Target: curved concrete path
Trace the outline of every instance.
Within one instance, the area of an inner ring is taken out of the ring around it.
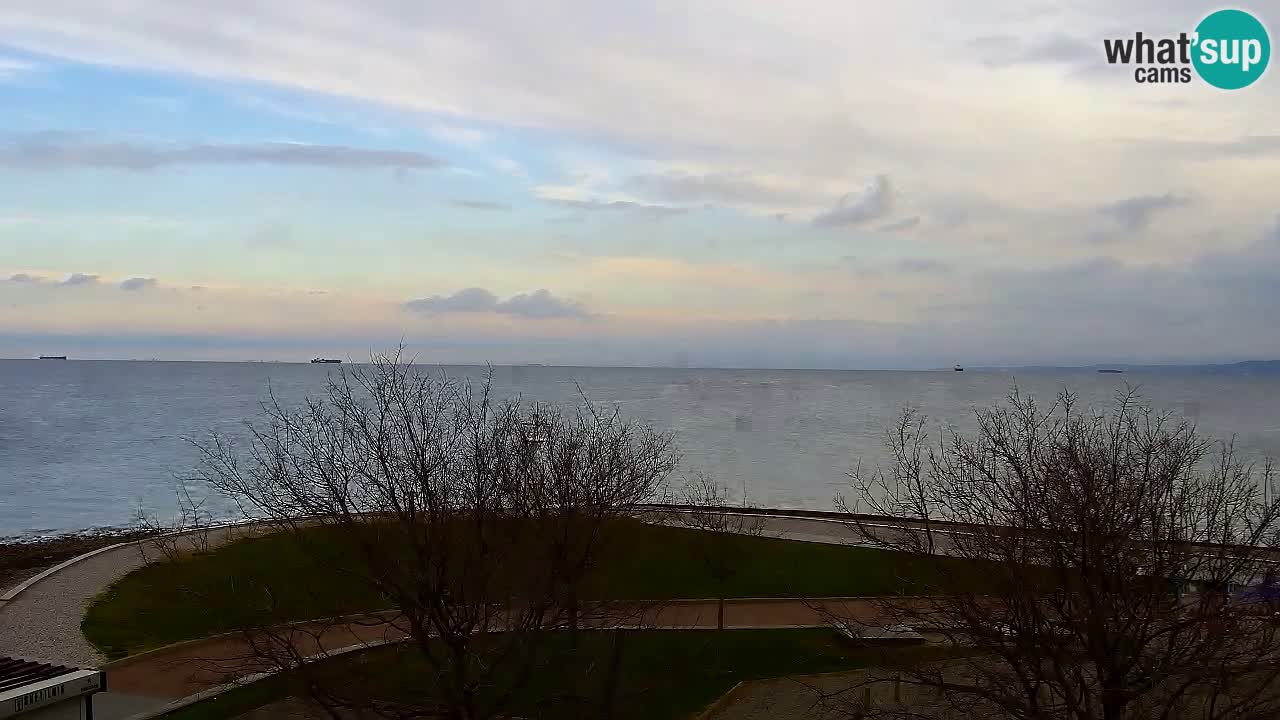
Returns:
[[[160,556],[154,540],[144,540],[100,552],[66,565],[21,590],[12,600],[0,604],[0,654],[19,656],[42,661],[82,667],[96,667],[106,660],[83,638],[80,623],[93,599],[117,580],[144,564],[143,552],[153,559]],[[241,536],[247,530],[237,527],[223,527],[210,530],[209,545],[215,546]],[[192,545],[190,538],[176,538],[189,549]]]

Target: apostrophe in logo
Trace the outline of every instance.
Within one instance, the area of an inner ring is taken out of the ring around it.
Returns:
[[[1270,56],[1270,43],[1268,34],[1262,23],[1249,13],[1239,10],[1229,9],[1215,12],[1203,19],[1196,28],[1196,49],[1193,55],[1193,63],[1198,74],[1208,83],[1221,89],[1234,90],[1251,85],[1265,72]]]
[[[1132,38],[1103,40],[1107,61],[1111,64],[1136,65],[1133,75],[1135,82],[1144,84],[1190,83],[1194,77],[1192,69],[1207,83],[1220,89],[1233,90],[1249,86],[1264,74],[1270,59],[1270,41],[1266,29],[1260,21],[1248,12],[1233,9],[1215,11],[1204,18],[1191,33],[1183,32],[1174,37],[1162,38],[1147,36],[1139,30]]]

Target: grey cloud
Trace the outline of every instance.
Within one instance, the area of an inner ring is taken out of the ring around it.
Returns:
[[[1146,228],[1150,223],[1154,215],[1162,211],[1190,205],[1191,197],[1170,193],[1160,195],[1150,195],[1130,197],[1098,208],[1099,213],[1115,222],[1122,229],[1129,232],[1137,232]]]
[[[985,36],[971,42],[970,46],[978,55],[981,62],[989,67],[996,68],[1027,64],[1080,64],[1098,60],[1102,51],[1101,44],[1059,33],[1055,33],[1028,40],[1017,36],[1007,35]]]
[[[562,199],[549,199],[550,202],[574,209],[593,212],[600,211],[612,211],[625,212],[648,217],[658,218],[687,213],[689,208],[640,203],[631,201],[609,201]]]
[[[276,142],[254,143],[145,144],[131,141],[112,141],[65,133],[39,133],[12,137],[0,143],[0,167],[34,170],[55,170],[75,168],[90,168],[147,171],[176,166],[253,164],[360,169],[431,169],[445,166],[443,160],[415,151],[360,148],[337,145],[322,145]]]
[[[571,317],[583,318],[589,315],[581,304],[575,301],[556,297],[547,290],[539,289],[532,293],[518,294],[498,304],[497,311],[501,313],[515,316],[535,318]]]
[[[940,260],[923,258],[909,258],[898,261],[897,267],[900,271],[912,273],[944,273],[949,272],[951,268],[949,264]]]
[[[8,278],[9,282],[24,284],[35,284],[44,282],[44,277],[36,276],[25,273],[15,273]]]
[[[469,209],[497,211],[507,211],[511,210],[511,206],[505,203],[479,200],[454,200],[453,203],[456,206]]]
[[[812,218],[812,224],[819,227],[834,227],[859,225],[869,221],[881,218],[891,210],[893,192],[888,175],[877,175],[861,193],[845,195],[835,207]]]
[[[1240,158],[1270,161],[1274,155],[1280,154],[1280,134],[1253,134],[1218,140],[1176,140],[1159,138],[1133,141],[1136,147],[1140,147],[1148,152],[1180,156],[1195,161],[1212,161],[1224,158]]]
[[[62,280],[59,284],[63,286],[80,286],[94,284],[97,282],[100,276],[96,274],[72,273]]]
[[[990,352],[1018,353],[1026,361],[1033,355],[1056,362],[1151,361],[1155,362],[1239,359],[1280,356],[1280,345],[1274,335],[1257,331],[1274,323],[1275,308],[1280,307],[1280,228],[1277,224],[1245,248],[1209,253],[1182,264],[1134,265],[1103,257],[1079,263],[1037,270],[1011,270],[989,273],[980,280],[993,293],[990,301],[970,309],[939,306],[934,314],[939,324],[940,339],[959,344],[971,338]]]
[[[679,171],[671,171],[666,173],[637,175],[630,178],[624,183],[624,187],[633,192],[659,201],[671,203],[735,203],[750,204],[804,200],[811,194],[783,191],[763,185],[744,173],[725,173],[695,174]]]
[[[410,301],[404,304],[407,309],[418,312],[431,313],[492,313],[533,319],[554,318],[584,318],[590,316],[582,304],[572,300],[558,297],[545,289],[515,295],[505,300],[499,299],[497,295],[483,288],[474,287],[461,290],[446,296],[439,295]]]
[[[1255,156],[1280,152],[1280,135],[1247,135],[1232,140],[1221,142],[1206,142],[1182,143],[1182,145],[1190,144],[1197,148],[1208,151],[1212,155],[1222,154],[1232,156]]]
[[[493,312],[499,301],[496,295],[483,288],[474,287],[460,290],[449,296],[434,296],[410,301],[405,304],[407,308],[415,311],[443,313],[460,312]]]
[[[879,232],[897,232],[907,230],[917,226],[921,221],[920,216],[913,216],[889,223],[875,229]]]
[[[245,244],[251,247],[269,249],[279,249],[290,248],[295,245],[294,232],[291,226],[280,223],[268,223],[253,231],[247,239]]]
[[[121,290],[128,291],[139,291],[155,287],[158,281],[154,278],[148,277],[132,277],[121,282],[119,286]]]
[[[672,362],[695,367],[827,367],[831,368],[948,367],[957,362],[973,365],[1063,364],[1230,361],[1280,356],[1280,336],[1258,330],[1274,326],[1275,309],[1280,306],[1280,225],[1274,225],[1245,247],[1216,251],[1188,261],[1158,265],[1127,264],[1103,257],[1062,266],[1033,269],[1006,268],[962,275],[955,267],[956,282],[934,283],[935,291],[907,292],[902,298],[907,308],[922,298],[927,304],[917,314],[896,320],[864,321],[838,318],[696,323],[690,329],[666,330],[627,325],[622,333],[592,333],[587,337],[540,332],[532,321],[519,329],[432,330],[426,323],[409,342],[434,358],[465,362],[646,365]],[[100,327],[98,337],[68,336],[52,344],[45,335],[30,340],[20,354],[31,354],[32,348],[53,345],[76,353],[80,342],[114,343],[116,356],[168,354],[195,358],[297,357],[320,340],[357,356],[370,347],[395,346],[404,333],[354,329],[351,334],[318,338],[284,332],[271,338],[224,335],[212,344],[209,336],[138,336],[131,327]],[[493,308],[501,302],[492,292],[473,288],[470,293],[431,299],[423,311],[430,312],[432,305]],[[4,347],[16,348],[13,333],[0,339]],[[976,295],[964,291],[966,284],[982,288]]]

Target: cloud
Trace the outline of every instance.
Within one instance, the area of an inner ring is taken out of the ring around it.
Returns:
[[[249,247],[268,249],[283,249],[295,246],[295,234],[292,226],[279,222],[269,222],[254,230],[248,237],[245,242]]]
[[[883,174],[875,177],[863,190],[856,194],[851,193],[844,196],[835,208],[821,213],[813,218],[812,225],[820,227],[854,226],[883,217],[891,210],[892,200],[892,189],[888,176]]]
[[[96,274],[88,274],[76,272],[69,275],[60,282],[59,285],[68,287],[75,286],[81,286],[95,284],[99,280],[100,276]]]
[[[44,278],[42,277],[24,273],[16,273],[11,275],[8,279],[10,282],[22,284],[36,284],[44,282]]]
[[[969,44],[986,66],[996,68],[1030,64],[1079,64],[1098,61],[1102,52],[1100,44],[1059,33],[1028,39],[1011,35],[998,35],[984,36],[973,41]]]
[[[758,204],[804,202],[812,197],[812,192],[798,192],[772,186],[757,180],[745,173],[718,173],[696,174],[680,171],[669,171],[664,173],[635,175],[626,180],[623,185],[629,191],[667,203],[686,204],[720,203],[735,204]]]
[[[417,311],[437,313],[472,312],[493,312],[499,302],[498,298],[494,293],[482,288],[474,287],[460,290],[449,296],[434,296],[410,301],[406,303],[406,308]]]
[[[1251,156],[1256,154],[1280,152],[1280,135],[1247,135],[1230,142],[1219,144],[1220,149],[1231,154]]]
[[[8,57],[0,56],[0,81],[4,81],[13,79],[17,77],[37,70],[39,68],[36,64],[26,61]]]
[[[901,271],[911,273],[945,273],[951,270],[950,264],[939,260],[924,258],[907,258],[897,262],[897,268]]]
[[[545,289],[515,295],[505,300],[500,300],[497,295],[483,288],[474,287],[464,289],[447,296],[434,296],[405,302],[405,308],[416,312],[445,314],[450,313],[491,313],[531,319],[560,318],[585,318],[590,315],[582,305],[576,301],[558,297]]]
[[[155,287],[157,283],[156,278],[146,277],[133,277],[125,280],[120,283],[119,288],[125,291],[139,291]]]
[[[1113,221],[1123,230],[1130,232],[1138,232],[1145,229],[1157,213],[1186,206],[1191,203],[1191,197],[1172,193],[1166,193],[1161,195],[1148,195],[1131,197],[1099,207],[1097,212]]]
[[[489,141],[489,134],[481,130],[466,127],[447,125],[438,125],[428,129],[429,134],[444,142],[463,147],[472,148],[478,147]]]
[[[505,203],[479,200],[454,200],[453,204],[458,207],[478,210],[501,211],[507,211],[511,210],[511,206]]]
[[[921,220],[920,216],[914,216],[888,223],[875,229],[878,232],[897,232],[907,230],[915,227],[920,224]]]
[[[359,148],[349,146],[275,142],[253,143],[146,144],[130,141],[111,141],[75,134],[50,132],[12,136],[0,144],[0,167],[29,170],[52,170],[84,168],[148,171],[169,167],[196,165],[229,165],[258,164],[282,166],[324,167],[338,169],[386,169],[405,170],[438,168],[446,165],[442,160],[417,151]]]
[[[864,285],[870,295],[887,289],[904,312],[886,313],[847,302],[848,313],[814,317],[780,303],[764,317],[744,315],[729,319],[674,303],[675,321],[645,314],[593,314],[590,323],[487,323],[462,313],[498,313],[500,305],[513,316],[546,315],[535,306],[546,291],[504,300],[481,288],[416,301],[411,307],[432,319],[406,329],[402,321],[333,311],[348,302],[314,300],[310,310],[323,318],[322,330],[302,328],[274,303],[262,307],[263,316],[286,317],[280,324],[236,332],[235,326],[187,327],[157,341],[166,345],[163,352],[146,352],[139,318],[128,316],[124,325],[105,318],[91,331],[120,345],[116,356],[172,354],[205,359],[236,347],[254,347],[234,357],[301,357],[300,348],[321,338],[336,353],[361,354],[371,347],[393,347],[403,336],[429,356],[463,362],[541,362],[571,364],[662,364],[680,355],[682,364],[707,367],[948,367],[954,364],[1064,364],[1229,361],[1280,356],[1280,336],[1260,330],[1274,326],[1275,309],[1280,306],[1280,225],[1270,225],[1244,246],[1220,248],[1185,261],[1145,264],[1102,257],[1024,268],[1008,265],[970,271],[970,257],[943,276],[921,275],[908,286],[894,286],[896,263],[874,252],[867,261],[882,271],[850,285]],[[714,267],[694,275],[676,274],[713,293],[725,292],[713,279],[727,277],[756,293],[768,286],[734,268]],[[653,273],[637,274],[648,286],[672,273],[657,267]],[[73,338],[57,343],[30,342],[31,346],[76,347]],[[14,342],[12,331],[0,338],[0,345]],[[914,267],[927,272],[928,262]]]
[[[602,211],[609,212],[624,212],[654,218],[659,218],[688,213],[688,208],[665,205],[656,205],[623,200],[613,201],[588,200],[557,198],[547,198],[548,202],[577,210],[592,212]]]
[[[524,167],[518,162],[510,157],[502,156],[494,156],[491,161],[492,166],[500,172],[509,176],[519,179],[527,179],[528,174]]]

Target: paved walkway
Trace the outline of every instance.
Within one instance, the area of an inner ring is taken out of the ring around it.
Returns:
[[[160,556],[153,542],[147,540],[145,546],[131,545],[106,551],[69,566],[28,588],[11,601],[0,605],[0,654],[18,656],[54,663],[83,667],[96,667],[105,660],[84,638],[79,625],[93,599],[118,579],[144,564],[143,549],[153,558]],[[241,533],[242,529],[221,528],[210,531],[210,545],[220,544]]]

